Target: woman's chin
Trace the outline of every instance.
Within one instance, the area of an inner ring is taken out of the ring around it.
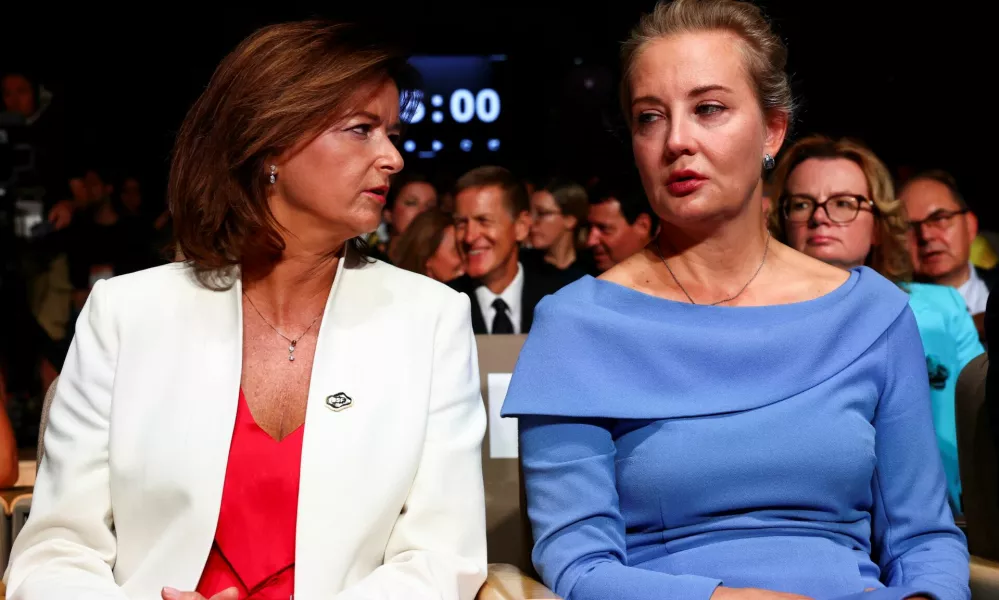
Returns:
[[[536,239],[532,237],[529,240],[533,249],[544,251],[550,247],[550,243],[546,240],[542,239]]]

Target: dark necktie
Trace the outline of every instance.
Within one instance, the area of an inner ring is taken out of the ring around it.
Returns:
[[[491,305],[497,311],[493,321],[491,331],[492,334],[514,334],[514,328],[512,322],[507,314],[508,306],[501,298],[497,298]]]

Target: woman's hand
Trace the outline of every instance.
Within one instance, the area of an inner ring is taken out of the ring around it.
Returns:
[[[789,593],[777,592],[762,589],[750,588],[732,588],[719,586],[711,596],[711,600],[812,600],[811,598],[802,595]]]
[[[238,600],[238,589],[234,587],[229,588],[215,595],[208,599],[196,592],[181,592],[173,588],[165,587],[161,592],[162,600]]]

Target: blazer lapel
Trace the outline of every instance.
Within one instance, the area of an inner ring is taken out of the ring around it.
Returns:
[[[467,293],[470,299],[471,317],[474,334],[489,334],[477,296],[473,290]]]
[[[190,518],[172,524],[173,530],[170,534],[184,540],[193,551],[169,558],[173,575],[169,584],[193,591],[198,583],[213,541],[218,520],[230,446],[237,409],[242,362],[242,318],[241,285],[238,280],[229,290],[218,292],[200,288],[185,296],[180,309],[189,326],[180,328],[174,343],[165,347],[165,364],[179,364],[174,377],[162,381],[162,389],[152,393],[163,399],[163,406],[153,409],[152,418],[161,422],[152,429],[173,432],[169,439],[158,440],[156,451],[168,453],[178,496],[187,498],[191,507]]]
[[[362,457],[372,443],[367,438],[378,429],[379,410],[384,410],[375,402],[378,395],[371,382],[385,379],[386,364],[378,359],[385,354],[384,344],[398,333],[391,324],[376,318],[380,298],[376,279],[366,280],[364,271],[371,266],[347,269],[341,260],[320,328],[313,366],[303,440],[297,525],[295,589],[298,597],[309,598],[327,597],[348,578],[355,545],[352,540],[363,536],[364,519],[351,519],[352,514],[363,513],[366,505],[357,490],[364,487],[365,481],[385,475],[366,471]]]
[[[465,293],[470,299],[471,320],[474,334],[489,334],[475,291],[479,284],[474,280],[465,275],[449,284],[449,285],[458,292]]]
[[[540,285],[540,282],[533,269],[524,268],[524,282],[521,300],[521,333],[525,334],[529,333],[533,323],[535,308],[545,294],[544,286]]]

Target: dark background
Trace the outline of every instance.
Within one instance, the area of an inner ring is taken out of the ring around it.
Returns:
[[[133,2],[120,9],[39,6],[26,10],[6,6],[0,15],[0,69],[29,69],[51,89],[66,112],[70,148],[80,157],[144,174],[154,200],[161,197],[174,132],[223,55],[254,29],[272,22],[317,16],[365,21],[388,32],[419,54],[506,54],[512,81],[504,92],[504,114],[510,123],[503,154],[508,165],[527,175],[558,171],[581,177],[628,164],[629,143],[620,128],[616,97],[618,45],[638,18],[655,4],[651,1],[539,2],[530,3],[382,2],[279,2],[252,8],[149,8]],[[986,185],[994,153],[995,110],[992,101],[995,49],[985,28],[988,19],[969,2],[934,3],[925,11],[915,10],[916,3],[784,0],[760,2],[789,47],[794,88],[801,107],[794,134],[814,132],[861,137],[895,170],[942,167],[954,173],[970,203],[988,228],[996,228],[999,218]]]

